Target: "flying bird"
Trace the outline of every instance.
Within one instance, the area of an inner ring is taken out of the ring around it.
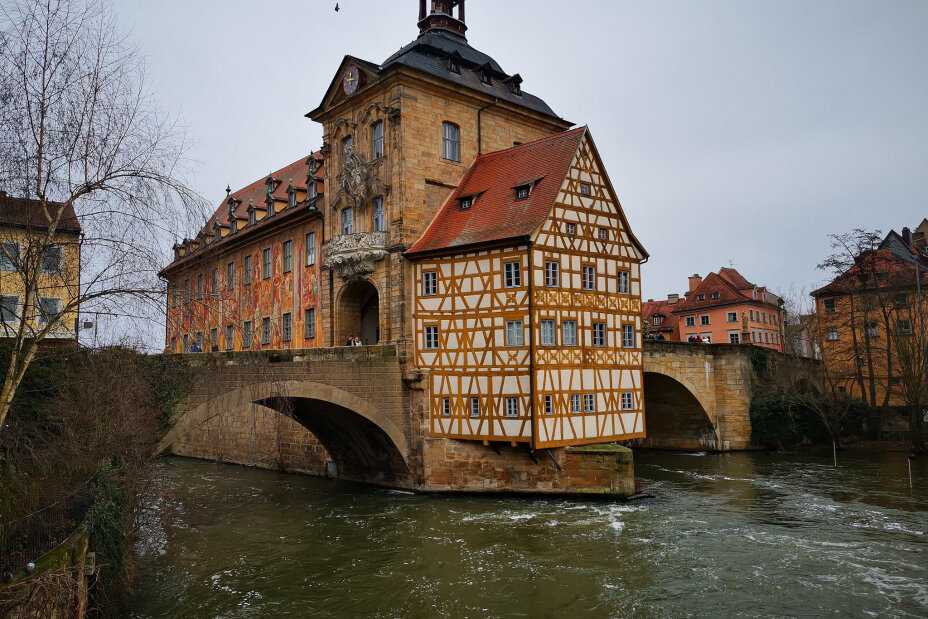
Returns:
[[[340,8],[338,3],[337,2],[335,6],[335,10],[337,13],[340,9]]]

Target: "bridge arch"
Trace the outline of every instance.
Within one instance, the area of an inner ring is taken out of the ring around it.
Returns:
[[[250,383],[218,395],[194,406],[181,416],[159,445],[159,452],[164,450],[187,433],[223,413],[247,405],[256,404],[270,408],[293,419],[315,435],[337,465],[339,478],[369,483],[405,486],[412,485],[412,476],[409,461],[410,451],[406,435],[395,423],[369,402],[336,387],[312,381],[287,380]]]
[[[714,450],[719,448],[718,432],[714,408],[709,396],[709,389],[698,389],[689,377],[674,367],[646,358],[643,365],[643,376],[647,432],[647,438],[643,440],[644,446],[657,448],[678,449],[707,449]]]

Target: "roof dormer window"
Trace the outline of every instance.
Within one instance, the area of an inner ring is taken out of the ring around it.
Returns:
[[[294,208],[296,205],[296,190],[292,182],[292,179],[290,179],[287,191],[288,199],[288,208]]]
[[[521,86],[522,79],[519,74],[515,74],[506,80],[508,82],[510,90],[514,95],[520,96],[522,95]]]
[[[487,66],[483,66],[478,69],[478,74],[481,82],[488,85],[492,85],[492,75],[490,70]]]
[[[703,294],[699,294],[697,295],[696,296],[696,300],[699,301],[705,301],[705,295]]]
[[[460,210],[468,210],[472,207],[474,198],[471,196],[460,198]]]
[[[460,74],[460,63],[456,57],[452,56],[448,60],[448,68],[451,72],[456,74]]]
[[[516,193],[516,201],[522,201],[528,199],[530,192],[530,185],[526,184],[515,187]]]
[[[720,297],[720,292],[716,291],[717,292],[713,292],[711,296],[712,299],[719,299]]]

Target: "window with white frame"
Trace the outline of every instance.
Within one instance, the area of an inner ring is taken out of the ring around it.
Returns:
[[[270,248],[265,248],[262,252],[262,279],[269,279],[272,275],[272,254]]]
[[[562,329],[562,346],[577,346],[577,324],[575,320],[563,320],[561,325]]]
[[[523,346],[523,324],[521,320],[516,320],[514,321],[506,321],[506,346],[513,347]]]
[[[544,415],[553,415],[553,395],[544,395]]]
[[[583,394],[583,409],[585,413],[592,413],[596,412],[595,401],[594,394]]]
[[[707,344],[711,343],[711,334],[709,333],[703,333],[699,335],[703,341],[703,343]]]
[[[480,399],[477,397],[470,397],[470,417],[480,417]]]
[[[20,244],[17,242],[2,242],[2,251],[0,251],[0,270],[5,271],[15,271],[20,263]]]
[[[630,290],[630,275],[629,271],[624,270],[620,270],[617,272],[618,280],[618,294],[629,294]]]
[[[433,296],[437,294],[437,271],[427,271],[423,273],[423,296]]]
[[[43,325],[57,322],[60,318],[62,307],[62,302],[61,298],[51,297],[39,297],[38,304],[39,313],[38,320],[39,324]]]
[[[740,334],[737,332],[729,332],[729,340],[731,344],[739,344],[740,342]]]
[[[313,340],[316,336],[316,325],[315,308],[310,308],[304,310],[304,339]]]
[[[596,287],[596,273],[594,265],[582,265],[581,276],[581,282],[583,290],[594,290]]]
[[[710,324],[710,316],[708,315],[701,315],[700,318],[700,325],[703,326],[709,326]]]
[[[225,331],[225,346],[226,350],[232,350],[234,345],[234,329],[233,325],[227,325]]]
[[[653,316],[652,320],[652,324],[655,326],[660,326],[662,322],[662,317],[660,316]]]
[[[262,345],[269,345],[271,340],[271,322],[269,317],[265,317],[262,321]]]
[[[517,261],[504,263],[504,286],[508,288],[521,287],[521,263]]]
[[[371,159],[376,159],[383,156],[384,152],[384,146],[383,123],[382,121],[377,121],[371,125],[372,145]]]
[[[427,350],[436,350],[439,346],[439,326],[426,326],[424,329],[424,348]]]
[[[519,399],[516,397],[506,397],[506,417],[518,417],[519,413]]]
[[[635,346],[634,325],[626,324],[622,326],[622,344],[624,348],[634,348]]]
[[[571,404],[571,413],[578,414],[582,412],[581,394],[571,394],[570,398]]]
[[[727,322],[732,323],[738,322],[737,321],[737,313],[735,312],[727,312]]]
[[[342,234],[345,235],[352,234],[354,230],[353,229],[353,208],[345,208],[342,212]]]
[[[593,346],[600,347],[606,347],[606,324],[602,322],[593,322],[592,327],[592,338]]]
[[[375,232],[382,232],[385,230],[384,211],[383,197],[375,197],[373,201],[372,226],[372,230]]]
[[[19,314],[20,295],[2,295],[0,298],[0,319],[5,324],[15,324],[20,322]]]
[[[456,162],[460,161],[460,128],[455,124],[448,122],[443,122],[442,127],[442,158]]]
[[[282,337],[283,341],[287,342],[291,341],[292,337],[292,317],[291,313],[284,313],[282,317]]]
[[[446,417],[451,415],[451,409],[450,398],[444,397],[442,400],[442,415]]]
[[[621,402],[622,410],[634,410],[634,402],[633,393],[629,392],[621,392]]]
[[[292,240],[285,240],[282,247],[283,271],[284,273],[288,273],[292,271]]]
[[[556,261],[545,261],[545,286],[550,287],[559,287],[559,263]]]
[[[61,245],[51,245],[46,248],[42,256],[42,273],[47,274],[60,274],[62,270],[62,262],[63,254]]]
[[[695,316],[686,316],[685,319],[685,324],[687,327],[691,327],[695,326]]]
[[[305,262],[306,266],[311,266],[315,264],[316,256],[316,232],[311,232],[306,235],[305,241],[306,243],[306,257]]]
[[[556,325],[555,320],[545,319],[541,321],[541,346],[554,346],[556,343],[556,337],[555,333],[556,329]]]

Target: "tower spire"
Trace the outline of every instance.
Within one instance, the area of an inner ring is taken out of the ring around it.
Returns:
[[[420,0],[419,7],[419,20],[420,36],[430,31],[437,30],[444,30],[464,37],[467,29],[465,21],[465,0]],[[427,2],[430,2],[430,9],[427,14]]]

